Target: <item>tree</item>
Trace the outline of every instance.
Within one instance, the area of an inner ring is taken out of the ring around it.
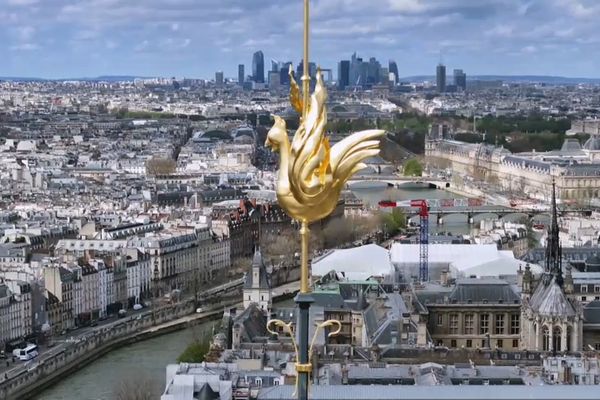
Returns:
[[[406,228],[406,216],[402,210],[398,208],[393,208],[391,212],[384,212],[380,213],[381,223],[383,226],[383,230],[389,235],[394,235]]]
[[[417,159],[414,158],[407,161],[404,166],[404,175],[407,176],[422,176],[423,168],[421,164]]]
[[[205,360],[205,356],[209,353],[210,349],[210,344],[208,340],[204,339],[205,340],[197,340],[190,344],[178,358],[177,361],[180,363],[200,363]]]
[[[151,176],[164,175],[170,174],[176,172],[176,163],[173,159],[155,156],[146,162],[146,174]]]
[[[160,393],[160,389],[153,380],[142,377],[131,377],[123,380],[113,389],[113,399],[118,400],[151,400],[156,399],[158,394]]]

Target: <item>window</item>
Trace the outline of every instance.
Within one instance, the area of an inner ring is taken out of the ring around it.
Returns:
[[[459,322],[459,318],[458,314],[450,314],[449,319],[449,333],[452,334],[457,334],[459,333],[458,329],[459,325],[458,320]]]
[[[467,348],[471,348],[472,346],[472,341],[471,339],[467,339],[466,342],[466,346]]]
[[[587,285],[581,285],[581,293],[586,293],[588,292],[588,288]]]
[[[550,336],[548,327],[544,326],[542,330],[543,342],[543,351],[549,351],[550,345],[549,336]]]
[[[483,339],[481,341],[481,347],[484,348],[486,347],[486,341],[487,340]]]
[[[481,314],[480,317],[480,334],[487,334],[489,329],[489,314]]]
[[[497,346],[498,348],[502,348],[503,346],[503,341],[502,339],[498,339],[497,342]]]
[[[453,339],[452,338],[450,347],[455,348],[457,347],[457,343],[455,339]]]
[[[581,296],[581,301],[583,302],[587,301],[587,296]]]
[[[504,314],[497,314],[496,317],[495,334],[504,334],[504,327],[505,323]]]
[[[465,314],[464,317],[464,333],[470,335],[474,334],[474,315],[472,314]]]
[[[438,326],[442,326],[443,324],[443,314],[438,314],[437,317],[437,324]]]
[[[594,347],[596,351],[597,350],[600,350],[600,343],[595,343]]]
[[[514,348],[518,348],[519,346],[519,340],[517,339],[513,339],[512,343],[512,347]]]
[[[520,315],[518,314],[512,314],[511,317],[511,332],[510,330],[511,335],[516,335],[520,333]]]
[[[596,293],[600,293],[600,285],[595,285],[594,288],[594,292]]]

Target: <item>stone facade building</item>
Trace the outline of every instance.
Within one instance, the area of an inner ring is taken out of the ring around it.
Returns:
[[[434,345],[445,346],[451,348],[495,348],[508,350],[519,349],[520,345],[519,341],[521,328],[520,315],[521,302],[519,296],[511,285],[504,281],[497,279],[464,279],[458,281],[453,289],[447,293],[439,292],[434,296],[416,292],[419,299],[428,310],[428,318],[427,327]]]
[[[456,179],[462,179],[462,176],[471,176],[496,184],[506,191],[526,194],[536,199],[548,200],[551,194],[550,189],[553,179],[556,183],[558,198],[565,201],[588,201],[600,196],[600,136],[594,136],[582,147],[576,139],[567,139],[560,150],[541,153],[536,152],[513,154],[505,148],[481,143],[477,144],[454,141],[447,135],[439,134],[439,130],[432,129],[426,138],[425,147],[426,157],[442,159],[450,162]]]

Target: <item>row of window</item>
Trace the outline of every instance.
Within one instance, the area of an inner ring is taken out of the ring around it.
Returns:
[[[471,339],[467,339],[465,342],[465,348],[473,348],[473,343],[475,342]],[[502,339],[497,339],[496,342],[496,347],[501,348],[505,347],[504,346],[504,340]],[[518,348],[519,346],[519,340],[517,339],[513,339],[512,342],[512,348]],[[456,348],[457,346],[457,340],[455,339],[451,339],[450,342],[450,347],[452,348]],[[487,347],[486,346],[486,341],[487,340],[483,339],[479,343],[481,348]],[[441,339],[438,343],[438,345],[443,345],[443,341]],[[478,342],[480,341],[475,341]]]
[[[588,293],[588,287],[592,285],[590,285],[582,284],[580,287],[580,293]],[[594,285],[594,293],[600,293],[600,285]]]
[[[479,314],[479,330],[478,334],[485,334],[492,333],[499,335],[506,334],[507,322],[504,314],[496,314],[492,332],[490,324],[491,320],[491,314]],[[476,334],[474,322],[475,322],[475,314],[464,314],[462,332],[460,329],[459,314],[449,314],[449,334]],[[510,314],[510,319],[509,334],[515,335],[520,333],[520,314]],[[438,326],[442,326],[444,323],[444,314],[438,314],[437,317],[438,321],[437,322]]]

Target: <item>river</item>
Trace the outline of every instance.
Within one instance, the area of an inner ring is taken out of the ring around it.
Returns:
[[[129,380],[142,380],[151,386],[151,390],[157,394],[155,398],[159,398],[164,389],[167,365],[176,362],[177,357],[184,351],[188,344],[195,340],[212,334],[212,325],[219,323],[215,321],[133,344],[118,350],[113,351],[73,374],[41,393],[35,400],[114,400],[117,389]]]
[[[36,397],[36,400],[114,400],[114,389],[125,381],[133,379],[145,379],[154,382],[153,391],[157,393],[157,398],[164,388],[166,368],[167,364],[176,362],[176,359],[195,338],[200,338],[211,333],[214,321],[202,325],[130,345],[110,353],[78,371]],[[381,200],[437,199],[461,197],[443,190],[427,189],[414,189],[380,188],[355,189],[354,194],[368,204],[376,204]],[[470,234],[475,228],[467,224],[465,215],[446,216],[444,225],[438,226],[433,218],[430,232],[450,232],[454,234]],[[484,216],[476,218],[474,227]]]
[[[445,190],[421,188],[417,187],[413,188],[401,188],[383,187],[359,188],[353,188],[353,193],[367,205],[371,206],[375,206],[382,200],[400,201],[404,200],[425,199],[462,199],[464,197]],[[432,234],[445,233],[457,235],[470,234],[477,234],[482,220],[496,219],[497,217],[492,214],[481,214],[474,216],[474,225],[468,225],[467,216],[463,214],[445,215],[443,225],[437,225],[436,218],[430,218],[429,231]],[[523,216],[518,214],[509,214],[504,217],[505,221],[516,222]],[[535,216],[535,220],[544,223],[549,223],[550,217],[546,215]],[[418,223],[418,217],[414,217],[412,221]]]

